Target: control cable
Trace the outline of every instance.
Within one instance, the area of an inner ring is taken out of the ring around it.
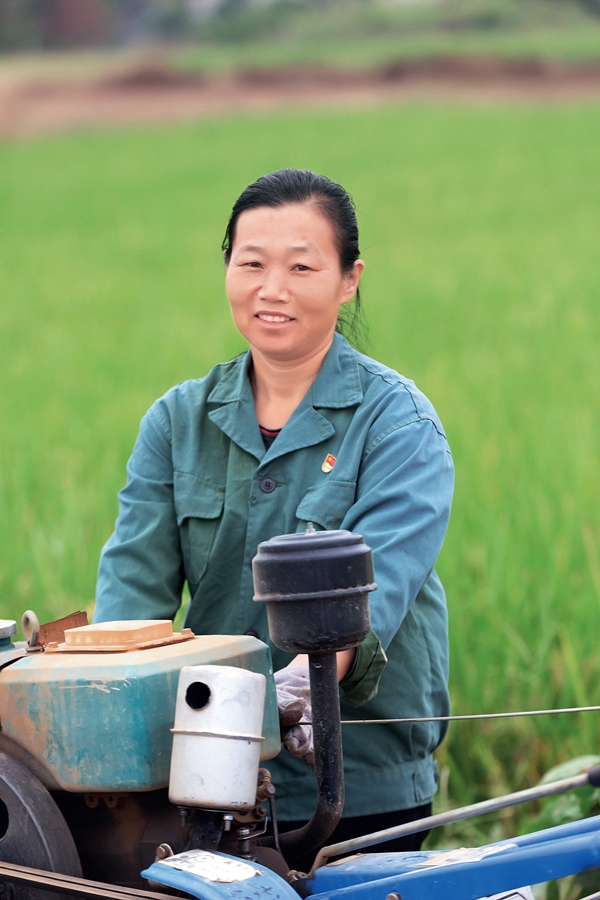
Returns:
[[[412,717],[381,719],[360,719],[342,720],[341,725],[370,724],[401,724],[479,720],[510,718],[535,716],[565,714],[584,712],[600,711],[600,706],[586,706],[582,707],[576,707],[553,709],[546,709],[465,715],[457,715],[422,717]],[[312,724],[308,722],[302,722],[298,724]]]

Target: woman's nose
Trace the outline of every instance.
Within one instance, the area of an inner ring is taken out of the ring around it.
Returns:
[[[260,299],[281,301],[286,302],[289,298],[289,293],[285,273],[275,269],[265,270],[263,282],[259,293]]]

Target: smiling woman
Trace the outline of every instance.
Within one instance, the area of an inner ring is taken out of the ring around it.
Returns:
[[[314,379],[331,344],[341,306],[354,298],[364,266],[362,260],[355,260],[350,271],[342,272],[332,225],[316,205],[295,203],[274,208],[262,207],[243,212],[237,221],[235,240],[228,255],[226,287],[236,327],[252,346],[255,402],[260,423],[271,428],[282,428]]]
[[[259,543],[277,535],[305,530],[308,521],[323,529],[343,528],[361,533],[372,549],[378,590],[371,598],[372,631],[358,649],[337,654],[343,718],[383,719],[405,716],[442,716],[448,714],[446,605],[443,588],[433,568],[445,534],[452,494],[453,468],[443,429],[430,403],[411,382],[381,364],[354,351],[339,332],[340,311],[356,300],[362,272],[356,218],[349,196],[337,183],[308,171],[284,170],[262,177],[243,192],[234,205],[223,245],[227,292],[235,324],[250,345],[247,354],[216,367],[204,378],[179,384],[153,405],[143,420],[130,462],[116,529],[103,550],[100,563],[95,620],[174,617],[187,579],[191,598],[185,621],[197,634],[253,634],[269,642],[264,605],[254,603],[250,564]],[[331,839],[340,840],[426,815],[438,780],[432,754],[446,733],[442,723],[389,724],[352,730],[344,737],[346,800],[343,817]],[[290,828],[310,818],[314,805],[314,780],[302,762],[312,761],[311,729],[295,724],[310,706],[307,661],[271,646],[287,753],[269,765],[277,782],[278,816]],[[386,849],[418,849],[424,835],[386,843]],[[311,860],[287,860],[303,869]]]

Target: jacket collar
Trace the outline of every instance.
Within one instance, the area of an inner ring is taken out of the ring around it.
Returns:
[[[340,334],[335,333],[332,345],[325,357],[315,380],[300,405],[308,404],[316,408],[341,408],[359,404],[363,398],[358,366],[355,352]],[[207,402],[220,404],[224,403],[245,402],[252,399],[248,375],[252,360],[251,351],[249,350],[234,360],[232,365],[208,396]]]
[[[325,358],[314,382],[267,453],[256,418],[253,398],[248,374],[251,363],[251,351],[238,357],[206,399],[208,403],[218,404],[218,408],[209,412],[209,418],[233,441],[261,462],[265,460],[270,461],[289,452],[323,442],[335,432],[334,425],[316,409],[334,409],[357,405],[363,400],[356,354],[343,338],[336,332],[332,345]]]
[[[311,403],[312,407],[333,408],[342,408],[359,404],[363,398],[356,353],[339,333],[335,333],[333,343],[324,360],[316,378],[304,399]]]

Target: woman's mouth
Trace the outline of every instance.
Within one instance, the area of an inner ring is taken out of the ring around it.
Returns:
[[[292,321],[292,317],[290,317],[283,315],[270,314],[262,313],[258,313],[257,316],[261,321],[272,323],[284,323]]]

